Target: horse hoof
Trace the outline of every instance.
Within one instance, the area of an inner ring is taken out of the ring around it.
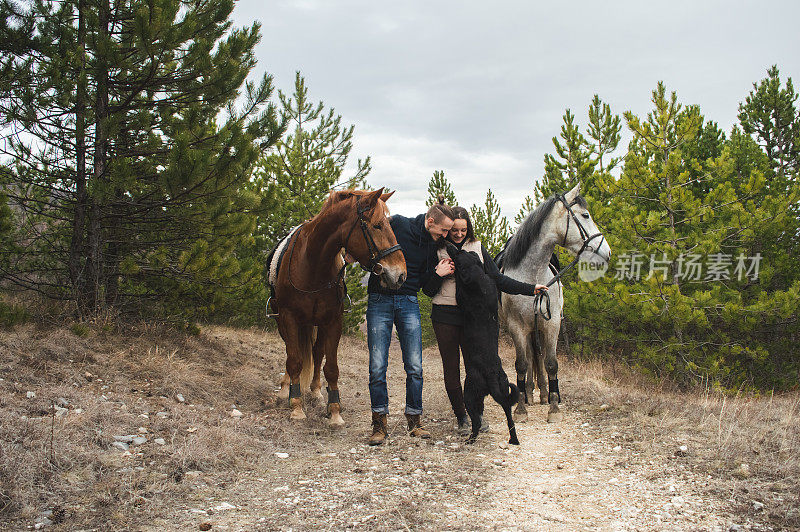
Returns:
[[[548,403],[548,399],[546,396],[542,396],[541,398],[540,396],[540,404],[542,405],[546,405],[550,403]]]
[[[345,426],[345,423],[343,419],[339,414],[331,415],[331,416],[329,420],[329,426],[332,428],[340,428]]]
[[[563,421],[563,414],[560,412],[550,412],[548,413],[547,422],[550,423],[559,423]]]
[[[284,402],[288,401],[289,397],[289,389],[288,385],[286,386],[281,386],[280,390],[277,392],[276,401],[277,402]]]
[[[523,410],[518,410],[514,412],[512,417],[515,423],[522,423],[527,422],[528,418],[528,414],[527,411]]]
[[[293,410],[290,414],[290,419],[294,421],[301,421],[306,419],[307,417],[305,413],[304,413],[302,409],[298,410]]]

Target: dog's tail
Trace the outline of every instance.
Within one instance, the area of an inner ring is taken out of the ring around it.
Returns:
[[[509,406],[515,405],[519,400],[520,396],[520,392],[517,386],[513,383],[509,383],[510,390],[507,399]]]
[[[507,376],[504,371],[501,370],[496,381],[495,380],[494,386],[490,385],[490,393],[497,403],[504,407],[512,407],[519,401],[520,393],[518,387],[514,384],[509,382]]]

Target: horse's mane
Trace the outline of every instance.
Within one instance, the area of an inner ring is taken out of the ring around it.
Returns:
[[[539,237],[544,222],[547,218],[555,204],[559,202],[559,196],[554,194],[541,203],[527,216],[513,236],[508,240],[502,254],[500,267],[516,267],[521,263],[530,248]],[[573,202],[584,208],[589,208],[586,200],[579,194]]]
[[[328,209],[341,202],[354,196],[363,196],[372,192],[371,190],[367,190],[345,189],[346,190],[335,191],[331,191],[323,203],[319,213],[315,216],[320,216]]]

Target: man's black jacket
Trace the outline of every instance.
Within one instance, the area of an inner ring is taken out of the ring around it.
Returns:
[[[374,274],[370,274],[368,285],[368,292],[392,295],[416,295],[420,288],[425,285],[433,272],[437,263],[436,250],[436,244],[425,227],[425,213],[412,218],[394,214],[390,220],[390,224],[405,257],[407,272],[407,278],[403,285],[397,290],[391,290],[380,285],[379,277]]]

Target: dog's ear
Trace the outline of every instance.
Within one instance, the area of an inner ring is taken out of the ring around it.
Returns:
[[[472,264],[462,264],[462,266],[456,268],[456,274],[459,279],[465,284],[469,285],[475,282],[475,270]]]
[[[458,248],[453,244],[445,239],[445,243],[447,251],[450,257],[455,260],[456,256],[459,252]]]

